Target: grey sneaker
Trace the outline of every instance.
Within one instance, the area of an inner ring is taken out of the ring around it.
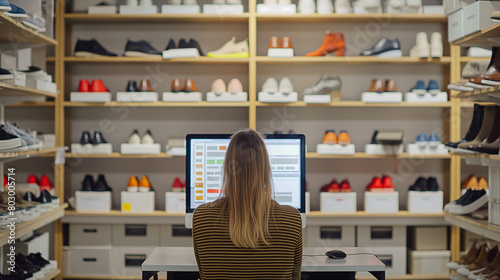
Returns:
[[[32,16],[28,18],[23,20],[22,22],[23,24],[36,30],[39,32],[46,32],[46,26],[44,21],[36,16]]]
[[[303,94],[305,95],[324,94],[329,94],[333,92],[341,89],[341,81],[339,77],[338,76],[334,77],[325,74],[321,78],[317,83],[315,86],[310,87],[303,90]]]
[[[36,138],[26,131],[8,122],[7,122],[5,126],[6,131],[19,137],[26,142],[27,145],[29,150],[36,150],[40,148],[40,141]]]
[[[462,75],[464,79],[467,79],[479,76],[486,72],[488,68],[489,61],[483,61],[477,60],[479,61],[471,61],[467,63],[464,67],[462,71]]]
[[[5,125],[0,125],[0,129],[14,136],[18,137],[21,143],[21,146],[17,147],[18,148],[9,149],[6,151],[0,151],[3,152],[14,152],[27,151],[28,149],[28,145],[25,139],[21,136],[14,130],[10,127],[8,127]]]

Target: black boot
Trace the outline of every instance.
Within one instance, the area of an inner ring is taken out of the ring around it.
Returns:
[[[99,174],[95,185],[93,191],[112,191],[112,190],[108,185],[103,174]]]
[[[92,176],[93,175],[85,175],[84,180],[83,179],[82,184],[81,191],[93,191],[94,187],[94,180]]]

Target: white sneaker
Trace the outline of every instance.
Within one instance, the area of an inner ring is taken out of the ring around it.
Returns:
[[[400,14],[404,13],[405,5],[405,0],[386,0],[385,5],[385,12],[389,14]]]
[[[197,0],[184,0],[183,3],[185,5],[198,5]]]
[[[410,57],[426,58],[430,56],[430,46],[427,38],[427,34],[424,32],[418,32],[416,36],[416,44],[410,51]]]
[[[226,42],[222,47],[214,51],[211,51],[207,53],[208,58],[209,57],[220,58],[244,58],[249,56],[249,53],[248,40],[246,39],[242,41],[237,43],[235,42],[236,38],[237,37],[232,37],[230,41]]]
[[[144,7],[148,7],[153,6],[153,4],[152,0],[140,0],[140,6]]]
[[[241,0],[226,0],[227,4],[236,5],[240,5],[242,4]]]
[[[134,130],[131,136],[129,137],[128,142],[130,144],[141,144],[141,139],[137,130]]]
[[[169,5],[181,5],[182,3],[182,1],[180,0],[168,0],[167,3]]]
[[[278,83],[276,79],[274,78],[268,78],[264,83],[262,86],[262,92],[264,92],[273,93],[278,92]]]
[[[349,0],[336,0],[335,3],[335,12],[340,15],[343,14],[347,14],[352,13],[352,8]]]
[[[301,14],[314,14],[316,9],[315,3],[314,0],[299,0],[298,5],[298,9]]]
[[[126,5],[132,7],[137,7],[138,5],[138,0],[127,0]]]
[[[278,5],[290,5],[292,4],[291,0],[278,0]]]
[[[279,92],[284,93],[289,93],[294,92],[294,87],[291,81],[288,77],[285,77],[281,79],[279,83]]]
[[[333,13],[334,9],[333,4],[331,0],[317,0],[317,10],[318,14],[329,14]]]
[[[430,46],[431,50],[430,50],[432,59],[433,58],[441,58],[443,55],[443,46],[442,37],[441,33],[437,32],[433,32],[431,36],[431,41]]]
[[[146,134],[143,136],[141,140],[141,144],[154,144],[155,142],[153,138],[150,130],[147,130]]]
[[[225,0],[213,0],[213,4],[223,5],[226,4]]]
[[[264,0],[263,4],[266,5],[277,5],[277,0]]]

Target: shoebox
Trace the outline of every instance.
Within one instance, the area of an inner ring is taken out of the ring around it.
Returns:
[[[464,27],[463,16],[464,10],[461,8],[456,11],[448,15],[448,42],[452,42],[464,37]]]
[[[192,233],[192,229],[186,228],[184,224],[173,225],[166,225],[160,226],[160,246],[165,247],[163,246],[184,247],[193,247]],[[184,217],[181,218],[184,219]]]
[[[111,273],[114,275],[130,276],[134,276],[141,275],[141,266],[148,256],[153,252],[156,247],[113,247],[111,250]]]
[[[184,192],[166,192],[165,195],[165,211],[168,213],[177,213],[184,214],[186,210],[185,211],[186,203],[186,193]]]
[[[443,0],[444,12],[445,16],[449,16],[452,13],[462,8],[461,0]]]
[[[125,213],[153,213],[155,210],[155,193],[154,191],[142,193],[144,192],[131,193],[133,192],[121,191],[121,211]]]
[[[305,247],[355,247],[355,226],[329,226],[307,225],[307,238],[304,238]]]
[[[357,247],[375,247],[398,246],[403,246],[406,248],[407,243],[406,236],[406,226],[357,226]]]
[[[42,234],[34,234],[29,238],[21,242],[20,241],[16,242],[16,253],[21,253],[25,255],[29,255],[31,253],[40,253],[43,258],[49,260],[49,243],[50,237],[48,232],[46,232]]]
[[[112,5],[106,6],[99,6],[95,5],[97,6],[89,6],[88,9],[88,14],[96,15],[115,14],[117,13],[117,6]]]
[[[181,138],[177,139],[173,138],[168,140],[167,139],[167,143],[166,148],[167,154],[175,156],[186,156],[186,140]]]
[[[268,57],[281,58],[290,58],[294,56],[294,49],[290,48],[269,48],[267,51],[267,55]]]
[[[357,194],[354,192],[344,193],[340,193],[320,192],[320,213],[356,213],[357,209]]]
[[[496,1],[477,1],[463,8],[463,35],[466,36],[486,28],[493,25],[498,23],[490,18],[492,11],[500,10],[500,2]]]
[[[500,200],[490,198],[489,202],[488,215],[488,222],[494,225],[496,225],[500,226]]]
[[[150,15],[157,14],[158,12],[158,8],[156,5],[148,6],[134,6],[120,5],[119,8],[119,13],[121,14],[134,15]]]
[[[445,92],[441,92],[437,94],[426,93],[424,94],[419,94],[411,92],[407,92],[406,94],[405,92],[405,101],[409,103],[429,103],[427,102],[436,103],[444,103],[448,101],[448,94]]]
[[[25,87],[27,82],[26,74],[22,72],[14,70],[8,70],[13,74],[14,78],[12,79],[1,80],[4,82],[8,84]]]
[[[304,95],[303,97],[303,101],[307,104],[328,104],[332,102],[332,96],[330,95]]]
[[[411,213],[427,213],[429,214],[434,213],[439,214],[443,213],[443,191],[426,191],[422,192],[418,191],[408,191],[408,211]]]
[[[353,144],[346,145],[332,144],[334,145],[328,144],[317,144],[316,152],[320,155],[354,155],[355,153],[355,145]]]
[[[397,277],[406,276],[407,264],[407,250],[406,246],[398,246],[390,245],[390,247],[367,247],[365,248],[368,253],[371,253],[377,256],[381,262],[383,262],[386,266],[385,277]],[[369,277],[372,279],[373,276],[367,272],[357,272],[356,276],[360,278],[363,277]]]
[[[75,224],[71,223],[69,226],[69,246],[112,246],[111,239],[111,224]]]
[[[104,103],[111,102],[112,98],[112,94],[109,92],[89,93],[91,92],[71,92],[70,95],[70,102],[78,102],[99,103]]]
[[[164,59],[183,58],[189,58],[193,57],[196,58],[200,56],[198,49],[194,48],[185,48],[181,49],[172,49],[163,51],[162,55]]]
[[[55,148],[56,146],[56,139],[55,134],[38,134],[37,137],[40,141],[42,143],[42,147],[47,148]]]
[[[76,3],[72,3],[71,8],[71,12],[78,13],[84,13],[88,11],[88,7],[91,6],[96,6],[103,1],[99,0],[87,0],[85,1],[73,1]],[[105,2],[109,4],[110,5],[115,5],[117,4],[117,0],[109,0]]]
[[[111,247],[97,246],[92,247],[63,247],[63,257],[64,261],[63,270],[64,275],[78,276],[82,277],[89,276],[99,276],[107,278],[111,276],[110,269]]]
[[[164,92],[163,95],[163,102],[201,102],[202,100],[202,93],[200,92],[192,92],[188,93],[180,92],[176,93],[170,92]]]
[[[157,92],[117,92],[116,99],[117,102],[156,102],[159,100],[159,96]]]
[[[279,4],[273,5],[261,4],[257,4],[257,13],[260,14],[280,14],[295,15],[297,11],[296,5],[295,4],[283,5],[277,5]]]
[[[247,92],[233,93],[226,92],[221,94],[217,94],[212,92],[208,92],[207,95],[207,102],[245,102],[248,100],[248,96]]]
[[[112,243],[113,247],[127,246],[146,247],[155,246],[159,246],[160,232],[159,225],[141,224],[113,224],[112,227]]]
[[[426,14],[435,14],[444,15],[444,5],[424,5],[423,8],[423,13]]]
[[[200,5],[162,5],[161,13],[164,14],[198,14],[202,11]]]
[[[206,14],[227,15],[239,15],[244,13],[244,6],[242,5],[235,5],[231,4],[227,5],[221,4],[204,4],[203,7],[203,13]]]
[[[409,274],[414,275],[441,275],[448,274],[449,270],[445,265],[450,262],[450,257],[451,255],[449,250],[431,251],[422,251],[408,250],[408,270]]]
[[[28,87],[43,91],[47,91],[53,93],[54,93],[53,89],[53,85],[52,82],[50,82],[40,79],[31,78],[27,78],[26,81],[26,87]]]
[[[74,154],[111,154],[113,149],[111,143],[105,143],[96,145],[88,144],[82,145],[77,143],[73,143],[72,145],[71,143],[71,152]]]
[[[422,147],[417,144],[408,144],[407,147],[407,153],[410,155],[448,155],[448,150],[444,144],[438,144],[437,146],[433,147],[429,145],[425,145],[425,147]]]
[[[410,14],[419,14],[423,12],[422,9],[422,0],[406,0],[405,13]]]
[[[46,89],[45,90],[51,93],[56,94],[58,93],[57,88],[57,84],[53,82],[49,82],[45,85],[46,87]]]
[[[364,204],[365,212],[370,214],[383,213],[399,213],[399,194],[396,190],[395,192],[364,192]]]
[[[278,92],[274,93],[266,92],[259,92],[258,95],[258,100],[259,102],[268,103],[294,103],[298,102],[298,93],[296,92],[284,93]]]
[[[371,144],[366,144],[365,147],[365,153],[369,155],[399,155],[403,153],[403,144],[394,146],[392,145]]]
[[[82,191],[75,191],[75,200],[76,208],[75,206],[77,212],[107,212],[111,211],[111,192],[104,192]]]
[[[400,92],[385,92],[381,93],[373,92],[363,92],[361,98],[362,102],[369,103],[401,103],[403,100],[402,93]]]
[[[122,143],[120,149],[121,154],[128,155],[134,155],[159,154],[161,153],[161,146],[159,143],[149,144],[136,144]]]
[[[11,70],[14,69],[18,69],[17,64],[17,57],[15,52],[3,52],[1,53],[0,54],[0,68]]]
[[[446,226],[420,226],[416,227],[408,227],[408,247],[412,249],[421,251],[424,250],[447,250],[448,246],[448,230]]]

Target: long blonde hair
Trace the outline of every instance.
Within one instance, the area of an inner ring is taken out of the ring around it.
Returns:
[[[272,203],[272,193],[270,165],[267,150],[262,136],[253,129],[245,129],[234,134],[227,149],[223,171],[223,195],[219,201],[222,205],[223,211],[229,214],[229,231],[231,239],[234,245],[238,247],[251,248],[255,248],[262,244],[269,245],[267,239],[269,232],[268,227],[270,210]]]

